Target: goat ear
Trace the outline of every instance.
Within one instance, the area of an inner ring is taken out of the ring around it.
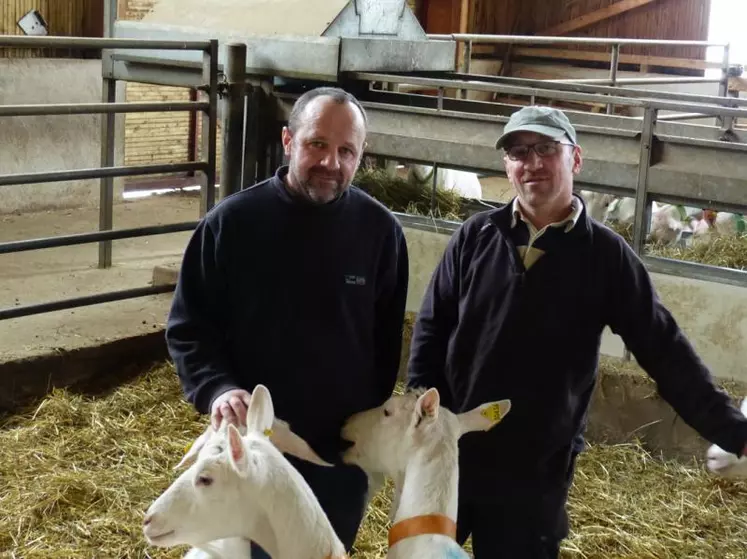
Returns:
[[[511,408],[511,402],[508,398],[503,400],[486,403],[479,406],[468,412],[465,412],[457,415],[460,426],[460,436],[466,433],[474,431],[487,431],[502,421]]]
[[[424,422],[429,423],[435,421],[438,416],[440,401],[440,396],[436,388],[430,388],[418,398],[415,408],[415,418],[416,426],[420,425]]]
[[[205,431],[189,446],[186,453],[177,465],[173,469],[179,469],[183,467],[188,467],[194,463],[200,451],[208,440],[215,432],[211,424],[209,425]]]
[[[270,434],[273,425],[274,417],[274,408],[271,396],[269,391],[263,384],[259,384],[254,388],[247,412],[246,424],[247,426],[247,432],[257,432]]]
[[[747,416],[747,397],[745,397],[742,402],[741,405],[741,410],[744,415]]]
[[[227,430],[229,449],[229,457],[232,467],[241,475],[245,475],[248,469],[248,458],[242,437],[238,429],[233,424],[229,424]]]
[[[335,465],[325,461],[318,455],[313,450],[305,440],[291,430],[287,422],[275,418],[272,427],[272,431],[270,437],[271,442],[282,452],[289,454],[312,463],[322,466],[331,467]]]

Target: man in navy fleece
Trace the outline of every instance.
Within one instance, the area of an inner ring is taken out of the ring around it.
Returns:
[[[457,539],[461,545],[471,533],[475,558],[545,559],[558,557],[560,541],[569,533],[565,505],[577,454],[583,449],[587,411],[596,378],[601,336],[605,324],[620,335],[643,369],[656,381],[660,395],[706,439],[737,455],[745,452],[747,420],[713,382],[710,373],[657,295],[641,261],[620,236],[588,216],[581,198],[573,194],[573,178],[581,169],[582,157],[573,126],[560,110],[530,106],[513,113],[495,147],[503,149],[506,173],[517,194],[510,204],[472,216],[456,231],[432,277],[414,329],[408,375],[408,386],[437,386],[443,404],[454,412],[463,412],[487,401],[511,398],[512,412],[491,432],[465,435],[460,442],[460,477]]]
[[[305,93],[296,101],[281,139],[288,162],[271,178],[224,199],[201,220],[186,249],[165,336],[186,397],[201,413],[210,413],[216,427],[223,417],[237,424],[244,421],[251,390],[260,382],[271,390],[276,412],[325,459],[337,465],[329,469],[290,458],[311,486],[343,543],[350,550],[364,513],[367,479],[359,468],[340,464],[339,455],[345,446],[339,435],[343,422],[349,415],[381,404],[392,394],[398,370],[408,277],[408,255],[402,228],[390,211],[351,183],[365,148],[366,113],[353,96],[337,88],[319,88]],[[258,549],[252,557],[268,557]]]

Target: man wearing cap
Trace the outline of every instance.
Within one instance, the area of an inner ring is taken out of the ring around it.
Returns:
[[[659,393],[684,420],[708,440],[737,455],[745,452],[747,421],[725,393],[715,386],[707,369],[667,309],[660,302],[643,263],[620,236],[588,216],[582,199],[573,193],[573,180],[582,168],[582,155],[573,126],[560,110],[530,105],[512,114],[495,146],[503,150],[506,173],[517,196],[504,206],[472,216],[455,232],[431,279],[413,333],[407,386],[439,388],[442,404],[454,412],[464,412],[488,401],[510,397],[513,410],[489,432],[465,434],[460,441],[458,540],[461,545],[471,533],[475,559],[500,558],[522,559],[557,558],[561,540],[569,534],[565,505],[577,455],[583,449],[587,411],[596,377],[602,331],[607,324],[625,343],[645,371],[656,381]]]

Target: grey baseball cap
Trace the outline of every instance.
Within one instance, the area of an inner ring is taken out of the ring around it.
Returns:
[[[575,130],[566,115],[561,111],[555,108],[538,106],[527,106],[512,114],[504,128],[503,133],[496,142],[496,149],[502,148],[506,139],[511,133],[522,131],[538,133],[560,141],[566,135],[575,145],[577,142]]]

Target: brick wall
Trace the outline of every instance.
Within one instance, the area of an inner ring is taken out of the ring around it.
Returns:
[[[189,140],[189,112],[167,112],[165,113],[129,113],[125,115],[125,144],[124,153],[125,165],[141,165],[186,162],[188,158]],[[126,100],[130,102],[145,101],[189,101],[190,89],[126,82]],[[156,0],[121,0],[119,19],[140,20],[152,7]],[[152,175],[148,177],[134,177],[126,180],[129,185],[146,181],[150,178],[163,177],[167,175]],[[217,150],[218,172],[220,166],[221,148],[220,125],[218,129]],[[198,135],[197,150],[197,159],[201,158],[201,147]],[[197,134],[200,130],[200,113],[198,113]]]

